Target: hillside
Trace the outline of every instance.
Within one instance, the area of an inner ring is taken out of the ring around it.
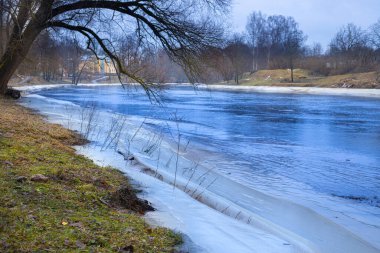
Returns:
[[[319,87],[342,88],[380,88],[380,82],[377,78],[376,72],[359,73],[331,76],[327,76],[314,75],[309,71],[301,69],[296,69],[294,72],[295,83],[290,83],[290,70],[282,69],[276,70],[261,70],[251,74],[245,74],[242,79],[240,85],[261,86],[282,86],[289,87],[287,86],[302,87]]]

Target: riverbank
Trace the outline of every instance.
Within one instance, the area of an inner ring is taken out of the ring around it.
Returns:
[[[263,86],[229,85],[202,85],[201,87],[212,90],[238,91],[246,92],[269,93],[297,94],[323,95],[342,96],[367,97],[380,98],[380,89],[364,89],[342,88],[331,88],[309,87],[279,87]]]
[[[380,89],[380,84],[379,73],[377,72],[350,73],[338,75],[325,76],[316,74],[309,70],[305,69],[294,69],[294,82],[291,82],[291,73],[290,69],[275,69],[273,70],[262,70],[252,73],[245,73],[239,82],[241,85],[250,86],[286,87],[308,87],[331,88],[369,89]],[[234,83],[232,80],[226,83]],[[220,84],[226,84],[225,82]]]
[[[322,95],[333,96],[342,96],[363,97],[380,98],[380,89],[366,89],[344,88],[333,88],[311,87],[288,87],[266,86],[233,85],[221,84],[205,85],[207,84],[198,84],[194,85],[194,89],[205,90],[219,90],[230,91],[251,92],[264,93],[297,94]],[[74,87],[77,85],[67,84],[45,84],[41,85],[27,85],[19,87],[14,88],[22,92],[33,92],[40,90],[57,88],[70,87]],[[122,85],[119,83],[113,83],[109,84],[78,84],[78,86],[83,87],[120,86]],[[192,84],[162,84],[162,87],[169,86],[189,86]],[[135,88],[139,84],[128,84]]]
[[[91,160],[76,154],[71,145],[83,144],[83,140],[76,134],[57,125],[48,123],[41,117],[29,110],[23,108],[12,101],[0,99],[0,169],[0,252],[68,251],[115,252],[173,252],[176,245],[181,242],[180,237],[168,229],[162,228],[152,228],[146,224],[141,215],[150,209],[146,202],[136,197],[136,190],[132,188],[126,176],[118,171],[109,167],[105,168],[94,164]]]
[[[244,73],[240,81],[239,82],[241,86],[266,87],[289,87],[312,88],[332,88],[337,89],[341,88],[352,89],[380,89],[380,76],[379,72],[347,73],[348,74],[325,76],[316,74],[309,70],[303,69],[294,69],[294,82],[290,82],[290,69],[275,69],[273,70],[262,70],[252,73]],[[38,76],[16,76],[11,80],[10,85],[14,87],[21,87],[33,85],[47,85],[64,84],[68,85],[72,84],[72,80],[68,79],[60,80],[49,82]],[[94,76],[88,80],[83,80],[80,82],[87,84],[102,84],[102,85],[111,83],[115,84],[119,84],[119,79],[115,76]],[[235,86],[234,81],[230,80],[231,81],[216,83],[222,85],[230,85]]]

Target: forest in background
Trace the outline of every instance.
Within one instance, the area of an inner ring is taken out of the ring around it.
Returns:
[[[380,82],[380,21],[365,29],[351,23],[341,28],[335,35],[325,50],[318,42],[311,45],[307,43],[307,35],[302,31],[294,18],[280,15],[268,16],[259,12],[253,12],[248,18],[245,33],[225,32],[220,41],[219,45],[205,49],[202,53],[200,62],[202,66],[197,81],[207,83],[232,82],[239,84],[244,77],[261,70],[289,69],[290,75],[284,80],[291,83],[296,82],[293,69],[304,69],[309,71],[311,75],[324,76],[331,76],[352,73],[376,72],[376,82]],[[96,58],[91,50],[86,49],[86,45],[81,37],[60,29],[49,29],[39,35],[31,48],[26,58],[19,68],[14,76],[14,82],[29,82],[32,77],[38,78],[37,82],[69,82],[73,83],[94,81],[106,76],[105,81],[117,81],[117,70],[99,48]],[[131,33],[122,35],[109,33],[114,50],[128,70],[141,77],[147,82],[164,83],[188,82],[187,76],[180,66],[173,61],[162,47],[155,43],[143,42],[137,34]],[[12,17],[0,7],[0,56],[4,53],[6,43],[9,39],[10,29],[8,25]],[[132,81],[125,77],[124,82]]]

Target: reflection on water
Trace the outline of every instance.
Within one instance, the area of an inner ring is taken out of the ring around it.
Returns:
[[[108,87],[86,88],[81,87],[40,91],[40,94],[48,97],[66,100],[83,105],[90,102],[96,102],[99,108],[130,115],[152,118],[159,120],[153,127],[160,127],[159,121],[171,119],[174,112],[182,121],[180,127],[182,134],[191,141],[191,148],[210,151],[205,159],[217,169],[234,179],[249,185],[273,187],[280,181],[286,179],[301,183],[319,192],[366,202],[375,205],[380,205],[380,100],[363,98],[303,95],[244,93],[225,91],[195,91],[190,87],[171,87],[162,94],[163,106],[152,105],[142,91],[127,92],[120,87]]]

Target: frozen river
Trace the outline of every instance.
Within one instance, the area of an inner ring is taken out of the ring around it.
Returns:
[[[330,232],[342,228],[346,232],[360,237],[361,243],[368,243],[375,247],[367,252],[377,252],[380,247],[380,99],[292,94],[269,94],[220,90],[212,91],[205,89],[194,90],[191,86],[168,87],[160,93],[161,105],[152,104],[140,89],[125,90],[117,86],[113,87],[67,87],[37,91],[38,95],[56,101],[65,101],[81,107],[94,106],[105,114],[110,113],[125,115],[135,122],[143,122],[143,128],[159,137],[150,137],[151,141],[160,142],[165,141],[173,148],[180,139],[180,154],[184,161],[179,160],[179,185],[182,179],[186,186],[186,163],[200,164],[209,176],[210,183],[202,185],[212,194],[202,201],[207,202],[209,206],[238,220],[244,220],[244,216],[248,217],[245,223],[250,223],[252,214],[258,215],[256,222],[270,232],[272,222],[285,230],[277,236],[286,240],[297,240],[298,236],[306,240],[302,247],[312,244],[325,243],[319,250],[324,253],[331,246],[331,252],[337,252],[326,237],[314,237],[312,230],[331,228],[317,225],[313,228],[309,226],[322,217],[336,225]],[[227,212],[229,206],[218,209],[217,204],[210,204],[210,199],[220,198],[232,202],[237,214]],[[305,213],[305,227],[301,224],[294,224],[294,217],[280,216],[288,209],[299,214]],[[151,158],[142,156],[140,160],[146,164],[161,170],[152,157],[161,155],[151,151]],[[335,242],[345,243],[344,235]],[[257,200],[250,200],[256,197],[262,198],[261,206]],[[277,207],[276,200],[287,202]],[[174,171],[162,169],[163,175]],[[177,159],[167,155],[169,161]],[[283,206],[284,210],[272,210]],[[311,246],[312,252],[318,252]],[[187,177],[191,182],[190,173]],[[214,181],[212,174],[217,176]]]

